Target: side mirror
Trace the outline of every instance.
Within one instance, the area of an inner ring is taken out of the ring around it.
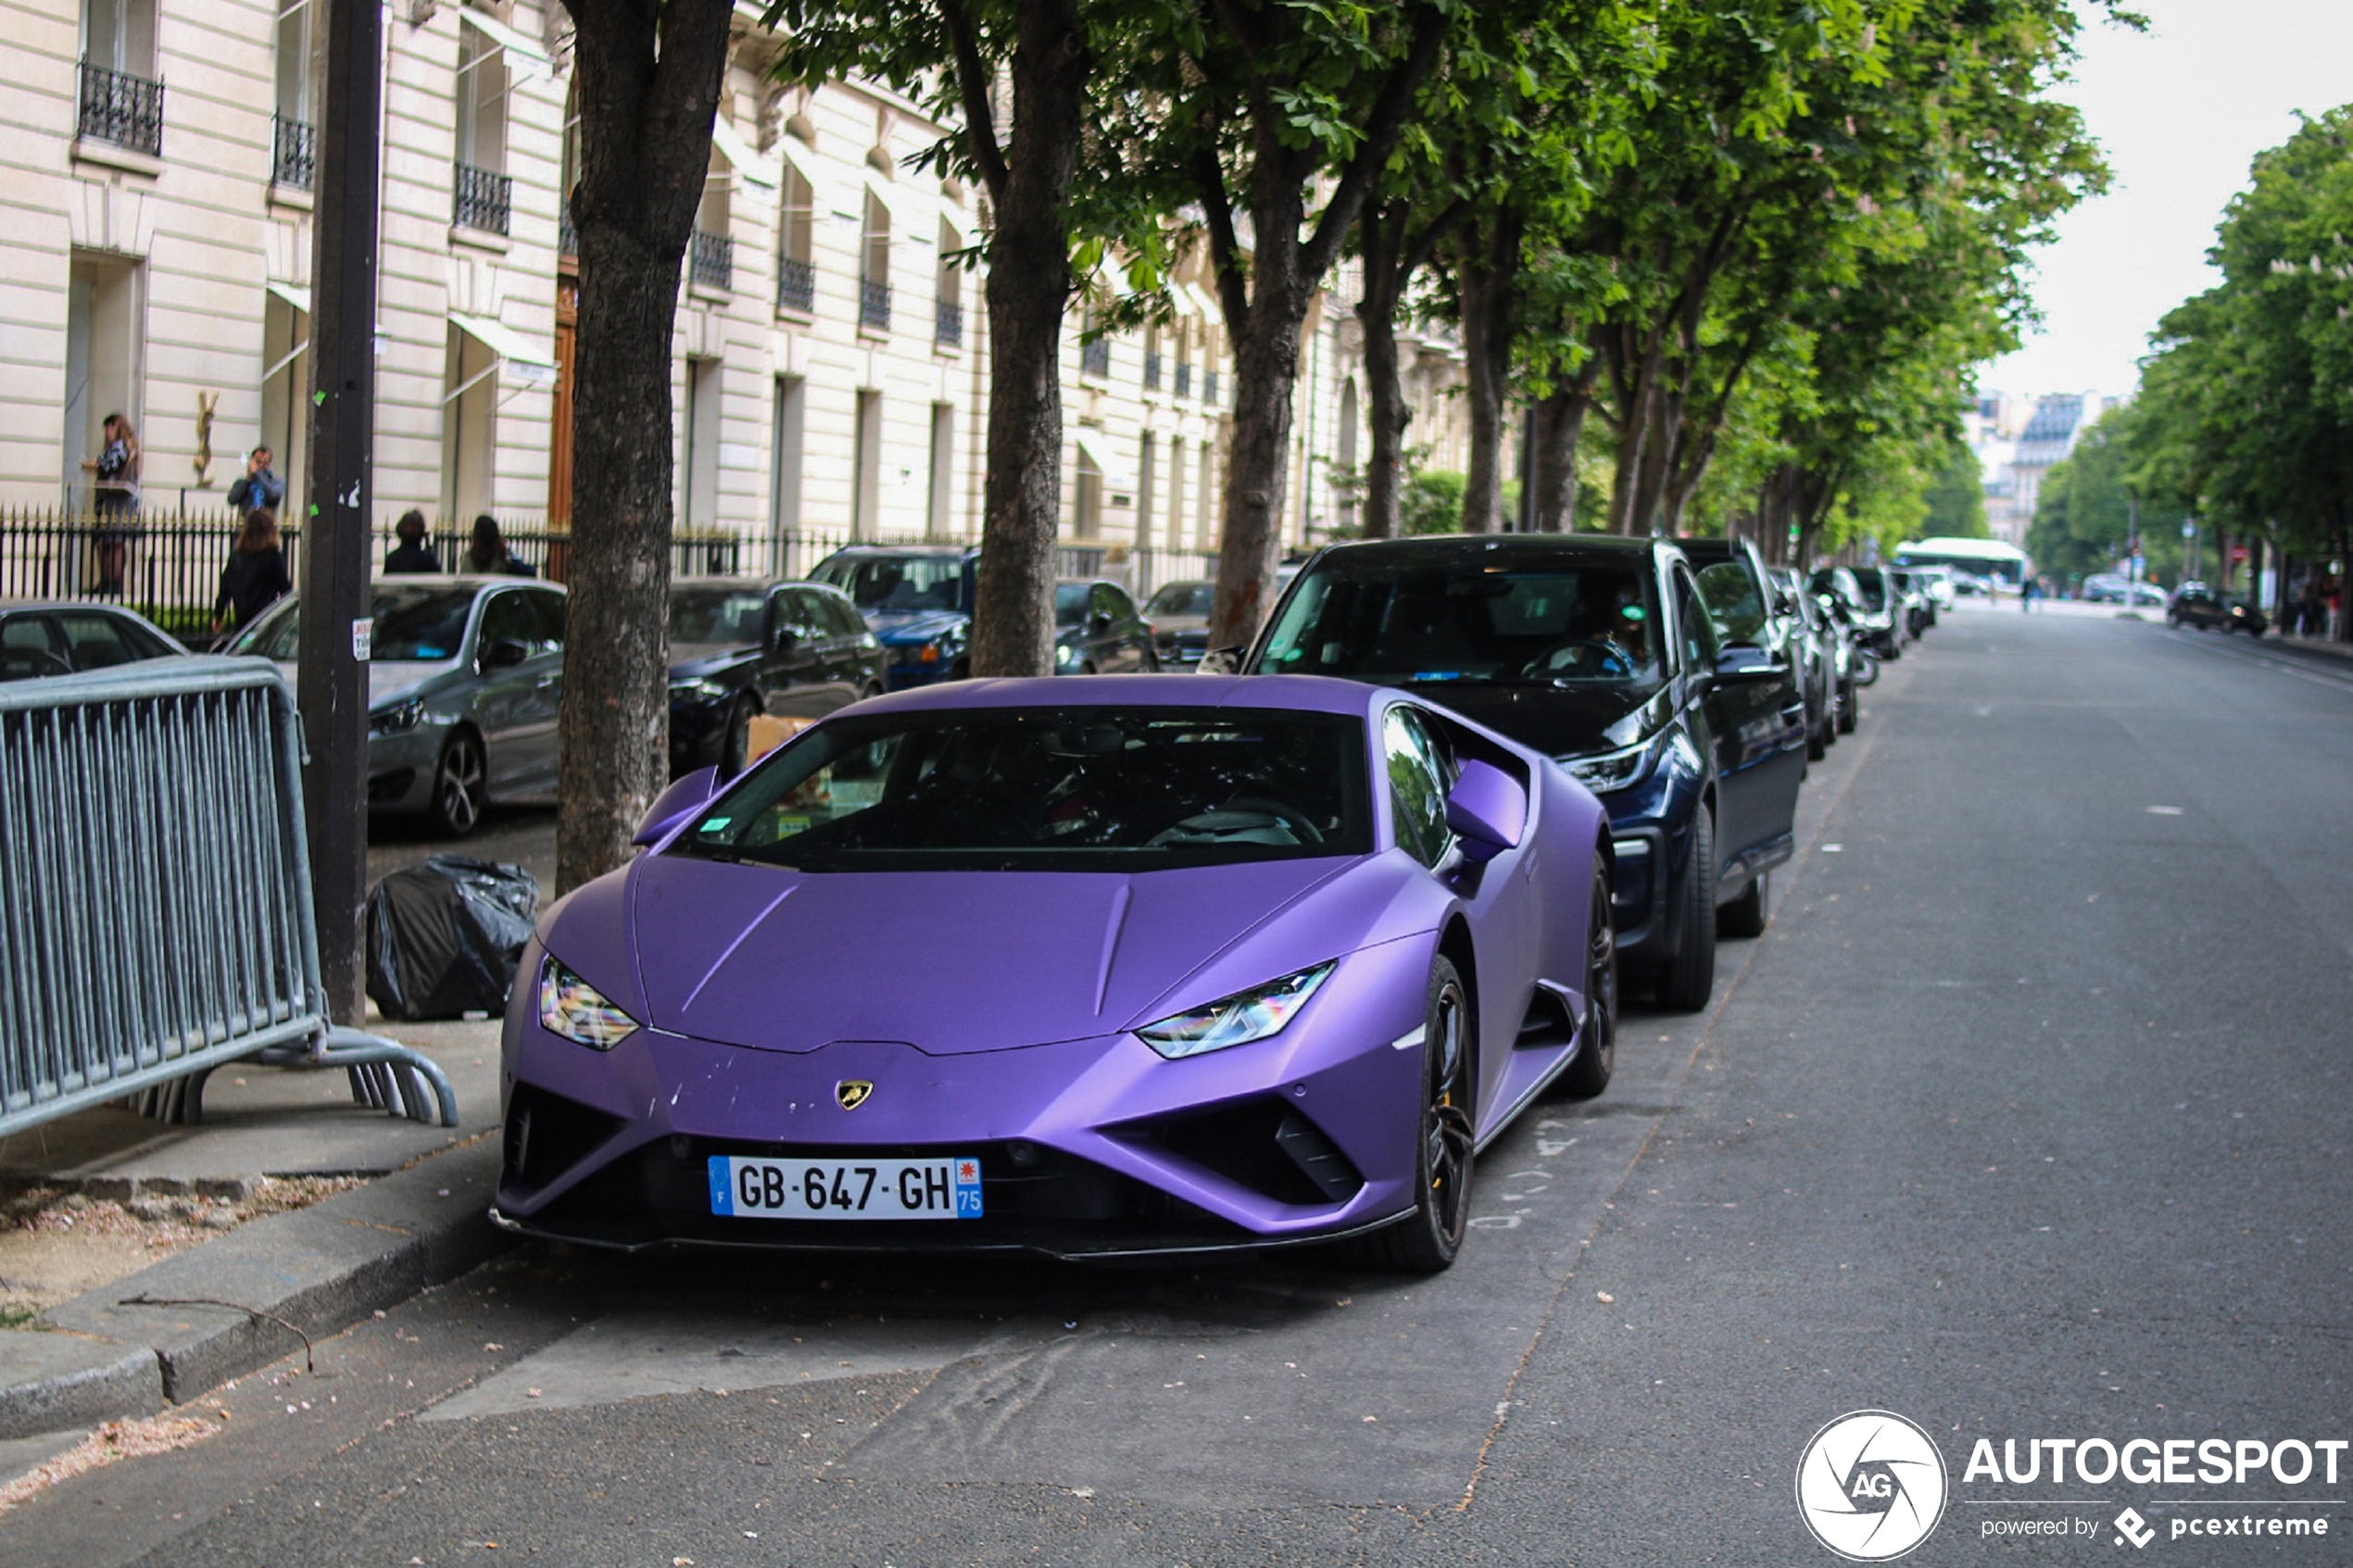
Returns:
[[[1761,649],[1744,646],[1727,649],[1719,656],[1713,671],[1718,683],[1728,684],[1741,684],[1768,682],[1782,678],[1787,672],[1785,667],[1776,663]]]
[[[1097,635],[1107,633],[1113,625],[1113,617],[1107,613],[1098,611],[1089,618],[1088,624],[1090,631]]]
[[[1466,859],[1482,863],[1518,845],[1524,831],[1528,802],[1523,787],[1507,774],[1487,763],[1472,760],[1464,762],[1460,776],[1446,801],[1447,824],[1459,836]]]
[[[498,639],[487,643],[482,649],[478,659],[478,669],[483,671],[516,667],[526,661],[530,656],[530,650],[524,643],[511,639]]]
[[[791,627],[780,626],[774,632],[771,645],[774,652],[780,655],[789,655],[798,646],[799,637]]]
[[[706,766],[686,774],[672,784],[657,799],[644,817],[632,842],[635,846],[648,847],[662,839],[700,810],[718,792],[721,780],[716,767]]]

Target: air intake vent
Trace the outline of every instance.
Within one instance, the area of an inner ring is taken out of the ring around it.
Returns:
[[[546,1185],[596,1149],[623,1124],[622,1119],[523,1083],[517,1085],[510,1098],[505,1126],[505,1172],[508,1178],[522,1187],[535,1188]]]
[[[1312,1121],[1279,1098],[1263,1098],[1146,1123],[1133,1129],[1134,1135],[1263,1197],[1293,1205],[1321,1207],[1345,1202],[1363,1186],[1363,1177],[1349,1160]]]

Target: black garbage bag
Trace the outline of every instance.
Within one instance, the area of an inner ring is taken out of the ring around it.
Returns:
[[[386,1019],[409,1022],[458,1018],[469,1010],[501,1012],[516,973],[522,950],[531,935],[539,898],[535,880],[524,868],[453,855],[436,855],[422,863],[386,875],[371,890],[367,904],[368,994]]]

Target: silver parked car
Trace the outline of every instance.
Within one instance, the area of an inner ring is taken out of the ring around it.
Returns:
[[[556,787],[557,721],[561,691],[566,597],[561,586],[507,576],[409,576],[373,584],[368,799],[372,813],[425,815],[437,831],[455,837],[472,831],[487,803],[552,802]],[[293,679],[298,635],[298,603],[290,595],[235,637],[224,651],[271,659]]]

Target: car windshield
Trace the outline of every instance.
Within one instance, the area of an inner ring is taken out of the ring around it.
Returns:
[[[751,645],[760,641],[765,596],[757,586],[743,588],[673,588],[671,596],[668,633],[671,645]]]
[[[1212,612],[1215,584],[1208,583],[1176,583],[1164,585],[1153,595],[1145,607],[1147,615],[1189,616],[1208,616]]]
[[[925,555],[865,556],[830,561],[820,567],[815,577],[845,591],[862,611],[960,610],[971,608],[963,602],[964,561],[959,555]]]
[[[373,591],[370,611],[373,621],[371,659],[384,662],[441,662],[459,658],[475,591],[472,588],[420,585],[378,585]],[[296,660],[299,637],[299,608],[290,599],[283,610],[263,620],[240,635],[224,650],[231,654],[254,655],[283,663]]]
[[[1643,559],[1578,558],[1489,568],[1467,557],[1460,565],[1420,565],[1340,553],[1314,568],[1286,599],[1259,666],[1261,672],[1326,674],[1387,684],[1473,682],[1500,684],[1642,683],[1661,678],[1654,629],[1659,624],[1652,577]]]
[[[1866,608],[1873,611],[1885,608],[1888,589],[1886,582],[1876,570],[1861,569],[1853,573]]]
[[[1277,710],[1085,707],[936,711],[837,719],[808,732],[719,797],[671,852],[815,871],[1024,870],[1142,872],[1180,867],[1369,853],[1371,834],[1363,721],[1355,717]]]
[[[1054,618],[1056,626],[1071,626],[1086,621],[1090,596],[1090,584],[1081,583],[1058,584],[1054,598]]]

